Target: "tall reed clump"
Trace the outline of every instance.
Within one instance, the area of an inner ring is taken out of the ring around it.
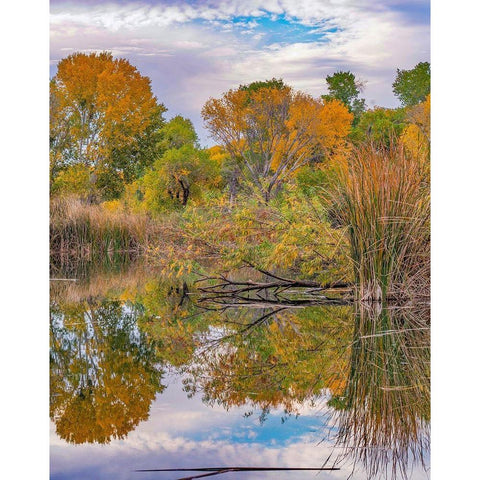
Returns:
[[[429,246],[430,222],[429,160],[426,155],[420,158],[409,155],[400,142],[392,142],[388,147],[369,144],[356,147],[347,161],[339,167],[333,187],[329,193],[340,223],[348,228],[351,257],[353,263],[359,299],[365,301],[381,301],[412,297],[429,296],[430,250]]]
[[[148,243],[149,239],[152,235],[152,224],[146,215],[132,214],[124,212],[109,212],[100,205],[89,205],[77,198],[67,198],[59,197],[50,202],[50,249],[52,254],[79,256],[77,257],[111,254],[122,252],[137,254],[141,253]]]

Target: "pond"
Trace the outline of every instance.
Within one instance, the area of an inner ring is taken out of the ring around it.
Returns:
[[[163,479],[200,478],[207,475],[222,479],[308,479],[429,478],[430,398],[430,322],[428,305],[372,306],[327,301],[317,293],[294,290],[279,295],[256,291],[247,302],[229,301],[226,295],[220,301],[202,291],[194,275],[176,278],[136,263],[125,267],[93,267],[54,271],[51,280],[50,357],[51,479]],[[141,470],[221,468],[225,467],[308,469],[313,470],[235,471],[137,471]]]

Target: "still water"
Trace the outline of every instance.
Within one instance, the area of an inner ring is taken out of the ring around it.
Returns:
[[[429,310],[427,305],[375,308],[357,305],[304,305],[263,294],[244,304],[223,299],[220,303],[199,292],[194,277],[168,278],[152,269],[137,265],[119,269],[91,268],[87,271],[54,272],[51,284],[50,357],[51,479],[168,479],[191,478],[206,472],[135,472],[142,469],[237,467],[339,468],[334,471],[227,472],[214,476],[220,479],[308,479],[429,478],[430,364]]]

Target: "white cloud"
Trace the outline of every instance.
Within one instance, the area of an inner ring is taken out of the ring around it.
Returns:
[[[118,56],[125,56],[144,74],[150,76],[155,94],[169,108],[171,116],[178,113],[191,117],[203,140],[207,138],[201,127],[200,110],[206,100],[242,83],[274,77],[281,77],[293,86],[316,96],[326,92],[324,77],[339,69],[350,70],[367,83],[364,94],[367,102],[388,106],[397,105],[391,89],[397,68],[412,68],[417,62],[429,60],[429,26],[421,22],[409,22],[401,11],[402,3],[395,0],[380,3],[363,0],[208,0],[192,4],[180,1],[166,4],[137,2],[118,5],[108,4],[53,4],[51,8],[51,55],[54,63],[72,51],[111,51]],[[284,27],[284,36],[271,37],[262,26],[262,18],[269,17],[271,21],[281,15],[311,29],[315,34],[298,37],[294,30],[288,38],[288,27]]]
[[[142,423],[123,440],[114,440],[108,445],[70,445],[58,438],[51,423],[51,468],[52,478],[61,474],[70,478],[92,478],[93,472],[96,478],[113,478],[121,480],[132,478],[132,470],[139,468],[167,468],[230,465],[288,467],[319,467],[334,452],[330,465],[341,450],[333,448],[333,439],[323,440],[326,427],[333,426],[325,415],[327,396],[321,397],[313,407],[307,402],[296,405],[301,413],[300,420],[290,419],[282,425],[280,421],[283,411],[274,408],[262,426],[256,421],[259,411],[247,419],[242,416],[249,406],[231,408],[228,412],[220,406],[210,407],[203,404],[198,396],[188,399],[182,389],[181,378],[170,377],[165,379],[168,387],[152,405],[149,420]],[[271,474],[272,478],[288,480],[292,478],[311,480],[316,477],[316,472],[294,472],[276,472]],[[346,479],[352,468],[348,462],[340,464],[341,470],[336,472],[322,472],[322,480]],[[428,475],[418,466],[413,468],[413,479],[427,480]],[[366,475],[360,466],[356,470],[355,479],[366,480]],[[258,480],[258,473],[242,473],[242,479]],[[142,478],[149,480],[163,477],[143,474]],[[298,422],[308,417],[308,430]]]

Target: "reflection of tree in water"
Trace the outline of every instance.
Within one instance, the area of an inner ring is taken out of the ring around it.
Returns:
[[[230,310],[223,318],[223,331],[218,330],[221,340],[212,342],[207,339],[195,363],[187,368],[186,390],[192,395],[201,390],[204,402],[211,405],[218,404],[226,408],[245,405],[262,409],[261,419],[265,419],[271,408],[282,408],[288,414],[295,414],[300,404],[317,399],[327,386],[338,389],[345,385],[343,375],[346,366],[340,367],[344,359],[343,353],[351,338],[351,307],[318,307],[309,309],[277,310]],[[258,322],[259,317],[264,319]]]
[[[55,423],[57,435],[71,443],[95,442],[107,443],[113,438],[124,438],[139,422],[148,419],[150,406],[157,392],[162,391],[161,372],[156,367],[156,359],[154,347],[136,325],[136,312],[134,306],[128,312],[120,301],[100,301],[89,300],[75,304],[64,304],[54,303],[51,310],[50,415]]]
[[[263,420],[271,409],[283,409],[288,414],[297,414],[301,405],[321,398],[327,387],[332,395],[329,404],[335,421],[336,447],[331,461],[354,460],[355,467],[365,468],[369,479],[378,475],[407,476],[407,469],[416,461],[422,463],[429,448],[429,320],[427,308],[368,309],[358,307],[356,316],[351,306],[321,306],[298,308],[271,305],[268,309],[245,305],[241,308],[206,310],[193,286],[156,277],[150,281],[129,282],[129,287],[107,295],[122,301],[57,301],[52,308],[51,414],[60,436],[71,442],[107,442],[112,438],[122,438],[142,420],[147,418],[150,404],[161,387],[161,374],[154,366],[159,359],[184,374],[184,386],[189,395],[201,393],[205,404],[225,407],[242,406],[261,409]],[[75,287],[71,286],[71,299],[88,298]]]
[[[408,469],[418,462],[426,467],[425,455],[429,450],[430,390],[429,383],[429,317],[427,308],[360,308],[355,317],[351,307],[316,307],[298,310],[274,309],[266,311],[232,310],[223,315],[223,330],[217,322],[217,341],[206,338],[196,361],[186,367],[185,389],[192,395],[200,391],[204,402],[210,405],[219,404],[226,408],[246,405],[263,410],[259,420],[264,420],[271,408],[283,408],[287,414],[294,414],[297,407],[306,402],[315,402],[327,387],[332,395],[329,402],[335,423],[336,448],[329,460],[337,462],[353,458],[353,474],[360,465],[367,471],[368,479],[379,475],[408,478]]]
[[[338,429],[337,446],[342,448],[345,457],[363,465],[370,479],[378,475],[408,478],[408,470],[415,462],[425,466],[425,455],[429,450],[430,388],[430,337],[428,308],[361,308],[358,312],[355,324],[354,340],[351,351],[350,370],[347,385],[342,395],[334,396],[329,403],[337,409],[335,417]]]
[[[198,344],[197,338],[200,333],[208,329],[208,320],[212,320],[202,315],[203,311],[199,309],[191,299],[189,286],[184,282],[160,279],[148,283],[144,293],[136,296],[135,301],[144,306],[143,314],[138,317],[138,325],[156,342],[158,354],[162,361],[179,368],[191,361]]]

